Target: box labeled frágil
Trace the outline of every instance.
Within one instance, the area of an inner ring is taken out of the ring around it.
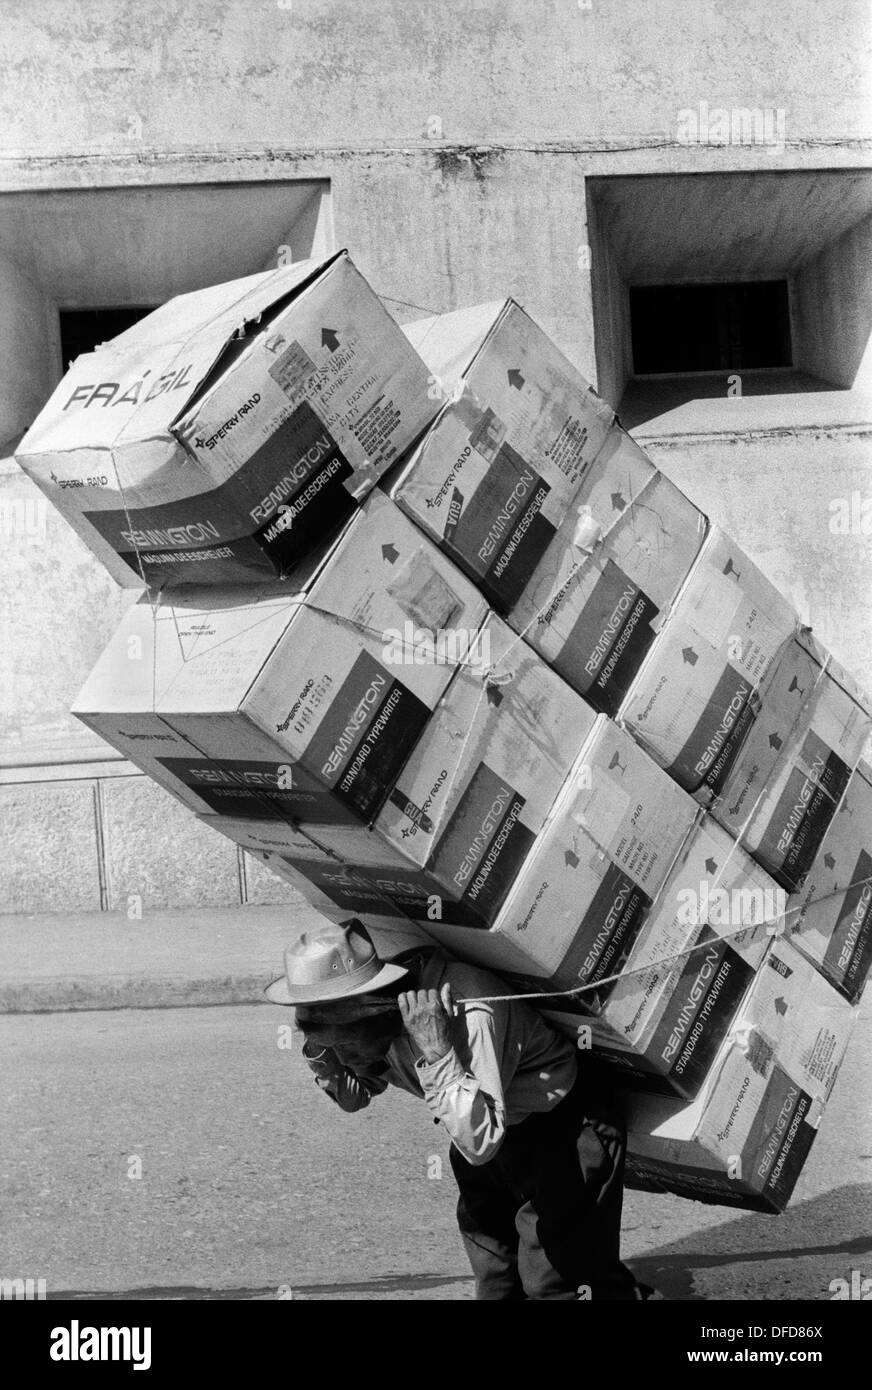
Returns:
[[[586,994],[602,988],[601,982],[619,972],[698,813],[695,804],[644,753],[625,732],[603,716],[598,716],[592,733],[578,757],[493,927],[487,932],[433,932],[461,957],[510,973],[528,991],[584,989]],[[581,994],[578,1010],[585,1008]]]
[[[77,359],[17,449],[17,460],[120,584],[154,585],[263,582],[282,574],[343,520],[389,466],[412,444],[438,408],[428,396],[428,369],[343,251],[323,261],[306,261],[173,299],[113,341]]]
[[[437,641],[440,632],[477,632],[487,608],[476,590],[380,491],[369,497],[329,551],[300,564],[289,581],[254,590],[185,589],[155,605],[145,597],[130,609],[78,698],[73,713],[157,780],[169,781],[198,811],[321,822],[369,820],[376,815],[455,669]],[[413,662],[396,661],[393,633],[409,624],[422,646]],[[177,750],[163,745],[166,733],[183,743]]]
[[[523,864],[597,716],[584,701],[496,616],[491,614],[467,651],[374,825],[399,852],[428,872],[446,901],[446,921],[449,902],[463,905],[469,921],[486,928],[492,925]]]
[[[854,772],[799,893],[790,896],[787,921],[792,944],[807,957],[836,989],[853,1004],[860,1000],[872,962],[872,768],[862,761]]]
[[[519,598],[583,482],[588,469],[604,441],[614,414],[545,334],[513,300],[473,307],[405,326],[405,332],[432,372],[430,393],[444,403],[437,420],[418,443],[391,491],[398,504],[475,580],[496,610],[507,615]]]
[[[807,1156],[842,1061],[857,1013],[787,941],[773,941],[700,1093],[693,1102],[684,1105],[659,1097],[632,1094],[628,1108],[627,1185],[651,1190],[666,1190],[707,1202],[776,1212],[784,1209]]]
[[[509,618],[512,625],[596,710],[615,715],[705,538],[707,520],[651,462],[625,431],[615,424]]]
[[[872,732],[872,709],[852,679],[807,632],[794,645],[809,656],[799,716],[779,749],[777,760],[739,829],[741,840],[757,860],[789,891],[799,891],[812,864],[845,789]]]
[[[652,757],[704,805],[709,805],[725,785],[733,765],[761,710],[761,689],[799,621],[787,601],[721,530],[712,528],[664,626],[652,646],[620,710],[620,719]]]
[[[785,932],[786,893],[708,816],[691,832],[667,880],[653,904],[617,982],[602,993],[597,1016],[589,1021],[594,1050],[646,1086],[692,1098],[699,1090],[773,936]],[[576,1032],[579,1018],[554,1016],[554,1021]]]

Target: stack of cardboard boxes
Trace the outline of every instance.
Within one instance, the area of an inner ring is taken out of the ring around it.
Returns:
[[[194,812],[296,885],[326,917],[361,916],[385,953],[431,942],[506,975],[582,1047],[596,1047],[628,1094],[631,1181],[715,1201],[780,1210],[788,1198],[838,1073],[872,955],[872,780],[861,759],[872,725],[870,706],[749,559],[654,467],[572,365],[514,301],[480,306],[398,328],[344,253],[175,300],[73,367],[19,448],[19,460],[119,580],[146,584],[79,696],[75,713]]]

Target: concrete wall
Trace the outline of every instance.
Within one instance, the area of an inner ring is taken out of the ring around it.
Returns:
[[[127,605],[137,597],[135,591],[119,589],[56,510],[15,464],[0,473],[0,535],[2,542],[0,597],[0,646],[3,677],[0,687],[0,753],[9,763],[37,744],[59,757],[70,743],[83,738],[82,728],[67,710]]]
[[[632,351],[629,316],[629,291],[621,270],[609,227],[609,208],[588,199],[588,228],[592,307],[598,329],[595,354],[596,366],[594,379],[600,393],[615,406],[619,405],[632,369]]]
[[[839,385],[869,391],[872,387],[872,349],[869,344],[872,331],[872,286],[868,273],[872,258],[872,217],[867,217],[828,246],[796,275],[793,288],[793,309],[799,347],[796,366]]]
[[[201,822],[169,794],[142,775],[129,775],[122,764],[102,767],[103,776],[89,776],[89,768],[69,769],[48,780],[0,785],[0,816],[6,849],[0,868],[0,890],[3,912],[21,914],[61,910],[121,912],[135,922],[150,906],[223,906],[241,903],[300,903],[300,895],[253,858]]]
[[[858,197],[856,169],[868,166],[870,16],[860,0],[663,3],[559,0],[296,0],[190,0],[187,4],[0,0],[6,64],[0,98],[0,332],[15,335],[18,352],[0,355],[0,441],[23,426],[48,389],[38,343],[51,355],[46,315],[64,265],[42,273],[26,262],[27,226],[21,196],[79,189],[111,191],[111,234],[147,260],[149,289],[168,284],[129,192],[134,189],[168,207],[171,189],[223,189],[324,180],[330,197],[296,209],[302,241],[344,245],[400,320],[512,293],[527,307],[593,382],[617,403],[630,369],[623,264],[641,241],[632,224],[633,191],[624,196],[619,256],[605,214],[588,208],[588,181],[621,176],[742,175],[743,199],[724,184],[714,220],[724,265],[783,248],[785,227],[820,226],[821,205],[805,201],[800,174],[844,171]],[[68,719],[68,706],[130,596],[119,592],[61,519],[52,513],[30,535],[13,508],[4,538],[0,590],[0,815],[16,852],[0,871],[0,910],[90,905],[122,910],[130,894],[165,903],[285,900],[286,887],[178,811],[172,800],[109,758]],[[825,397],[769,396],[762,414],[753,402],[693,402],[686,419],[656,421],[643,431],[645,447],[791,593],[843,660],[872,685],[868,540],[828,530],[832,499],[870,493],[869,405],[847,389]],[[839,382],[863,362],[869,305],[850,286],[868,279],[865,232],[840,228],[807,264],[791,264],[807,348],[805,370],[817,372],[843,324]],[[680,112],[701,103],[784,112],[785,147],[680,143]],[[245,268],[219,214],[197,222],[173,213],[173,236],[190,232],[217,279],[261,268],[274,226]],[[85,227],[70,222],[64,239],[48,237],[48,250],[72,246],[80,275],[108,251]],[[678,205],[645,222],[648,259],[683,231]],[[0,462],[0,503],[33,503],[37,496],[13,464]],[[796,173],[797,183],[778,185],[777,213],[765,220],[775,170]],[[832,218],[845,203],[837,186],[824,204]]]
[[[712,107],[772,104],[785,108],[792,141],[850,140],[868,135],[867,52],[870,17],[861,0],[747,0],[739,7],[726,0],[704,0],[691,7],[682,0],[591,0],[586,8],[570,0],[361,0],[154,0],[146,6],[131,0],[86,0],[58,5],[55,0],[2,0],[0,15],[7,53],[0,116],[6,147],[34,152],[90,148],[103,152],[139,141],[146,146],[349,146],[424,139],[431,116],[440,117],[445,140],[519,144],[586,139],[594,147],[675,135],[676,112],[705,98]]]
[[[50,298],[8,257],[0,254],[0,354],[0,447],[20,435],[40,408],[52,388],[57,342],[57,321]]]

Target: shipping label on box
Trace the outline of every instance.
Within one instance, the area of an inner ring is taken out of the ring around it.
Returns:
[[[488,964],[512,974],[527,990],[564,990],[593,986],[618,973],[695,819],[696,805],[634,744],[627,734],[603,716],[598,716],[592,735],[581,752],[531,852],[488,937]],[[493,942],[503,942],[505,949],[503,962]],[[478,939],[471,939],[467,955],[479,949]],[[600,984],[597,995],[608,991],[608,984]],[[587,1010],[583,996],[578,1010]]]
[[[667,881],[653,905],[626,962],[622,977],[612,988],[592,1026],[593,1046],[608,1057],[625,1052],[624,1066],[665,1079],[674,1093],[690,1097],[697,1093],[730,1026],[772,936],[785,933],[786,893],[708,816],[691,833]]]
[[[614,424],[605,443],[511,615],[511,623],[597,711],[615,714],[705,539],[706,518],[652,464],[623,430]]]
[[[399,504],[477,582],[497,611],[509,614],[542,557],[606,437],[613,413],[544,333],[512,300],[502,304],[477,307],[405,327],[406,333],[433,373],[434,395],[444,391],[449,398],[431,429],[423,436],[391,492]]]
[[[493,922],[594,723],[596,715],[540,658],[495,615],[490,616],[465,654],[440,703],[400,775],[376,823],[376,829],[416,865],[427,868],[447,899],[465,904],[466,919],[487,927]]]
[[[438,408],[427,392],[428,370],[343,251],[323,262],[308,261],[177,298],[102,348],[77,360],[19,446],[18,461],[120,583],[155,585],[262,582],[283,573],[341,521],[397,457],[411,445]]]
[[[712,528],[666,623],[657,637],[621,709],[620,719],[652,757],[705,806],[721,792],[761,710],[761,689],[798,624],[792,608],[725,534]]]
[[[807,634],[802,638],[816,656],[807,680],[801,712],[778,755],[778,760],[741,830],[741,841],[782,885],[791,890],[799,890],[811,866],[849,780],[872,731],[871,708],[854,683]]]
[[[183,754],[159,759],[165,774],[196,794],[199,809],[260,818],[271,815],[319,822],[369,820],[376,815],[455,669],[437,638],[446,630],[476,633],[487,608],[471,584],[378,492],[351,521],[325,559],[301,565],[289,583],[255,590],[186,590],[154,607],[145,599],[132,607],[76,702],[74,712],[95,731],[111,739],[121,713],[130,725],[138,710],[186,740]],[[396,635],[408,624],[419,642],[412,661],[396,645]],[[135,759],[136,748],[115,744]]]
[[[854,772],[800,891],[789,899],[788,922],[792,942],[851,1003],[859,1001],[872,963],[872,769],[862,762]]]
[[[629,1111],[628,1159],[630,1172],[657,1173],[667,1189],[716,1201],[777,1211],[784,1209],[803,1165],[844,1056],[856,1013],[787,941],[773,941],[740,1010],[739,1016],[696,1100],[682,1107],[661,1098],[634,1096]]]

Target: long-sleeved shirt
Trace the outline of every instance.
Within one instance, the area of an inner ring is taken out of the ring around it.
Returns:
[[[516,1124],[532,1113],[550,1110],[570,1091],[578,1072],[575,1052],[569,1041],[557,1033],[530,1006],[518,1001],[487,1004],[466,1004],[464,999],[511,993],[510,987],[487,971],[447,959],[438,952],[427,960],[415,983],[417,988],[439,990],[447,981],[451,986],[457,1013],[450,1022],[453,1045],[443,1057],[427,1064],[405,1032],[391,1044],[385,1063],[372,1067],[343,1067],[336,1078],[319,1083],[345,1111],[362,1109],[390,1083],[424,1099],[434,1116],[443,1123],[455,1146],[472,1165],[485,1164],[495,1155],[503,1140],[507,1125]]]

